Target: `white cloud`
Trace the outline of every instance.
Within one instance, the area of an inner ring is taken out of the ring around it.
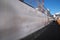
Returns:
[[[60,14],[60,12],[56,12],[58,13],[54,13],[56,14]]]

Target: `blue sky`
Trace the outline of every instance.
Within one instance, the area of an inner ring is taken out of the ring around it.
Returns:
[[[60,0],[44,0],[44,5],[45,7],[50,9],[50,13],[53,14],[59,12],[60,12]],[[37,7],[37,4],[35,0],[25,0],[25,2],[31,5],[35,8]]]

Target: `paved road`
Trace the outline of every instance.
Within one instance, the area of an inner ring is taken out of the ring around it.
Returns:
[[[53,22],[55,21],[52,22],[44,28],[28,36],[22,39],[23,40],[56,40],[60,39],[59,36],[60,36],[60,32],[59,31],[60,25],[57,24],[57,22]]]

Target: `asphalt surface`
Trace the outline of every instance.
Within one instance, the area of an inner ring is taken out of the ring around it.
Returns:
[[[60,29],[60,25],[56,24],[58,23],[54,21],[52,22],[48,25],[34,33],[32,33],[32,34],[27,36],[27,37],[20,39],[23,40],[59,40],[60,38],[59,39],[60,34],[60,30],[58,29]]]

